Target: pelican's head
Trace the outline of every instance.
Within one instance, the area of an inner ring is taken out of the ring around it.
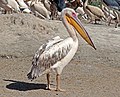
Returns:
[[[77,15],[75,11],[73,9],[69,8],[64,8],[66,9],[63,9],[61,14],[63,18],[64,17],[65,17],[68,23],[73,26],[76,30],[82,37],[85,41],[95,49],[96,49],[92,41],[87,32],[83,26],[81,22],[77,17]]]

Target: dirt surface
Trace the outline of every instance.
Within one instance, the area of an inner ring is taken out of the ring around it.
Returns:
[[[61,87],[67,91],[65,92],[59,92],[46,90],[46,76],[44,75],[31,82],[32,81],[28,80],[26,75],[29,71],[31,64],[32,57],[41,44],[45,42],[45,41],[58,35],[64,38],[68,36],[68,35],[63,25],[60,21],[42,20],[32,15],[24,14],[14,14],[12,15],[0,15],[0,97],[120,97],[120,28],[114,28],[114,25],[108,26],[104,23],[100,25],[89,24],[83,23],[84,26],[90,35],[97,49],[96,51],[91,47],[79,36],[79,47],[77,52],[72,61],[65,67],[61,76]],[[55,82],[55,73],[51,73],[51,87],[55,87],[56,83]]]

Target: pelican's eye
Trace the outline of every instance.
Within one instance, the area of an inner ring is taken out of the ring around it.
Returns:
[[[72,16],[75,17],[76,17],[76,13],[72,12]]]

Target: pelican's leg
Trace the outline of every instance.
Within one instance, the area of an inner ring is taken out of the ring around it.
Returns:
[[[50,74],[48,72],[46,76],[47,76],[47,88],[45,89],[50,90],[54,90],[56,89],[52,89],[50,86]]]
[[[115,22],[115,28],[119,27],[118,26],[118,22],[116,20]]]
[[[51,90],[50,85],[50,74],[49,73],[45,76],[47,76],[47,86],[48,84],[47,89],[50,90]]]
[[[112,19],[111,17],[108,17],[108,25],[109,27]]]
[[[56,87],[56,91],[66,91],[62,89],[60,89],[60,74],[57,74],[56,76],[56,80],[57,86]]]

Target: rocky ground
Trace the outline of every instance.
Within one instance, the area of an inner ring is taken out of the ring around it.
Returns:
[[[33,81],[28,80],[26,75],[29,71],[31,64],[32,57],[41,44],[45,42],[49,39],[59,35],[64,38],[68,36],[67,32],[63,25],[60,21],[42,20],[32,15],[26,14],[20,14],[4,15],[0,15],[0,97],[120,97],[120,27],[114,29],[114,25],[108,26],[104,23],[99,24],[99,25],[83,23],[84,26],[90,35],[97,49],[96,51],[91,47],[79,36],[79,47],[77,52],[72,61],[65,67],[61,76],[61,87],[67,91],[65,92],[59,92],[46,90],[46,77],[42,76]],[[51,87],[55,87],[56,83],[55,82],[55,74],[51,72]]]

